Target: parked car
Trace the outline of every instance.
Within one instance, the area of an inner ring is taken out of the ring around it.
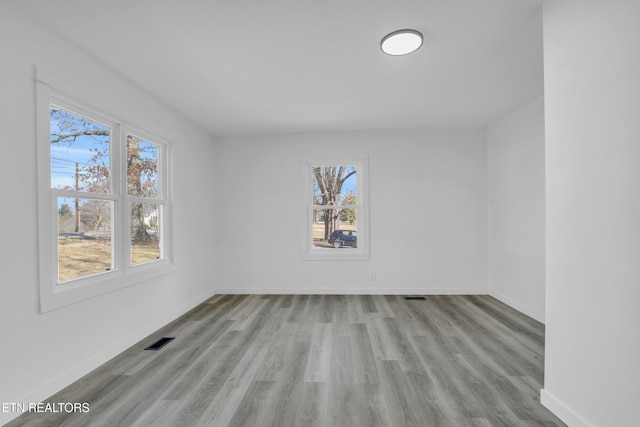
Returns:
[[[332,232],[328,240],[329,244],[330,244],[335,248],[339,248],[344,246],[353,247],[357,247],[357,231],[353,230],[336,230]]]

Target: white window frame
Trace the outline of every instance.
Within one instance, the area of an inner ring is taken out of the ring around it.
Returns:
[[[36,140],[38,200],[38,230],[39,306],[42,313],[146,281],[175,271],[172,254],[171,233],[171,192],[170,169],[171,143],[143,132],[109,116],[54,93],[46,83],[36,81]],[[110,147],[111,193],[91,193],[51,188],[50,114],[49,109],[51,104],[109,126],[111,130]],[[112,216],[112,270],[58,283],[58,211],[57,196],[77,197],[112,201],[114,205]],[[126,134],[131,134],[158,145],[160,149],[158,164],[160,182],[158,198],[144,198],[129,196],[127,189]],[[130,201],[158,204],[161,208],[161,259],[132,266],[130,262]]]
[[[305,218],[305,230],[303,234],[302,255],[302,260],[339,260],[343,261],[354,260],[369,260],[370,253],[369,224],[369,199],[368,176],[368,159],[334,159],[327,160],[302,161],[300,170],[303,176],[301,180],[304,184]],[[357,205],[355,205],[357,216],[357,227],[358,241],[357,248],[350,248],[344,247],[339,249],[329,248],[320,248],[313,245],[312,220],[314,210],[326,208],[326,206],[312,204],[314,191],[312,173],[312,168],[318,166],[342,166],[355,166],[357,170],[356,179]]]

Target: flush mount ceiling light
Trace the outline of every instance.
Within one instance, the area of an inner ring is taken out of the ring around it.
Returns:
[[[395,31],[385,36],[381,42],[381,48],[384,53],[395,56],[405,55],[413,52],[420,48],[423,42],[423,35],[418,31],[410,29],[405,29],[401,30]]]

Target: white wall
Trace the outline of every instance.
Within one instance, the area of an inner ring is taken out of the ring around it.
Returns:
[[[216,143],[213,186],[217,202],[225,208],[217,210],[215,233],[216,244],[213,259],[216,266],[216,288],[218,292],[288,293],[487,293],[487,249],[486,132],[482,130],[450,130],[446,131],[363,132],[241,137],[227,138]],[[359,158],[369,156],[371,255],[369,261],[305,261],[301,259],[300,237],[304,229],[304,205],[300,201],[303,190],[298,167],[300,161],[340,157]],[[371,273],[376,273],[376,281],[371,281]]]
[[[489,241],[489,287],[491,295],[544,323],[545,276],[544,205],[545,192],[544,163],[544,99],[540,97],[506,116],[489,127],[487,131],[488,173]]]
[[[640,171],[640,27],[640,2],[628,0],[553,0],[544,4],[546,163],[546,220],[547,270],[545,384],[542,394],[543,403],[573,426],[638,426],[638,403],[640,399],[640,313]]]
[[[0,249],[0,326],[3,330],[0,354],[0,402],[28,403],[40,401],[177,316],[212,293],[210,249],[212,233],[212,197],[201,184],[213,180],[211,170],[213,149],[210,139],[169,108],[32,23],[0,1],[0,91],[2,95],[0,106],[1,151],[0,190],[2,197],[0,213],[0,234],[2,238]],[[175,260],[178,272],[155,280],[43,314],[38,314],[37,273],[37,239],[35,131],[35,87],[33,79],[33,65],[48,69],[57,89],[67,95],[129,121],[135,126],[177,142],[174,154],[174,188]],[[0,412],[0,425],[19,414]]]

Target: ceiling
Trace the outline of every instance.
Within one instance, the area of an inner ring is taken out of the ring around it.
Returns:
[[[451,127],[483,127],[543,93],[541,0],[142,0],[11,0],[15,7],[179,111],[212,135],[223,135]],[[379,40],[389,32],[404,28],[418,29],[426,36],[422,48],[411,55],[395,57],[381,53]]]

